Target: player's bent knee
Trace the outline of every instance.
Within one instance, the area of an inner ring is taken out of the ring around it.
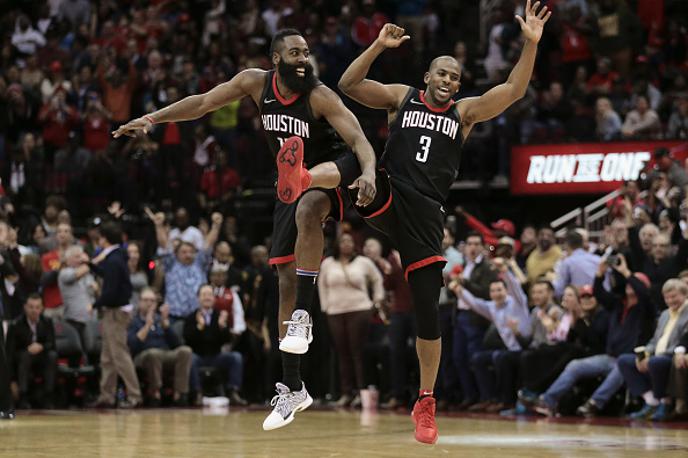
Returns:
[[[320,224],[327,216],[330,210],[330,202],[329,198],[325,193],[318,191],[312,191],[303,195],[298,204],[295,217],[297,227],[301,228],[309,226],[316,226],[320,230]]]

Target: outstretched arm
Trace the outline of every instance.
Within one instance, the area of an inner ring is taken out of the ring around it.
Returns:
[[[511,72],[506,82],[491,89],[481,96],[466,98],[458,102],[458,108],[464,122],[467,126],[496,117],[512,104],[525,95],[533,71],[537,48],[537,44],[541,38],[544,26],[551,14],[545,5],[537,12],[541,2],[537,1],[531,8],[530,0],[527,0],[525,11],[525,21],[520,16],[516,16],[525,38],[525,42],[519,60]]]
[[[133,136],[138,131],[148,133],[154,123],[185,121],[197,119],[208,113],[216,110],[230,102],[251,94],[255,89],[255,85],[263,81],[264,74],[263,70],[248,69],[241,72],[229,81],[218,85],[206,93],[188,96],[177,102],[154,112],[131,121],[117,129],[113,134],[115,138],[125,135]]]
[[[395,48],[411,37],[404,34],[405,30],[393,24],[386,24],[380,32],[376,41],[351,63],[340,79],[338,86],[341,91],[351,98],[368,107],[391,110],[396,110],[400,105],[408,91],[409,87],[401,84],[395,84],[385,85],[373,80],[365,79],[374,60],[387,48]]]

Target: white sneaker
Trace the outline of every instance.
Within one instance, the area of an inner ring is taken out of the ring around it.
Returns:
[[[305,410],[312,404],[313,400],[307,391],[304,383],[301,390],[293,392],[285,385],[281,383],[276,384],[277,395],[273,397],[270,404],[275,407],[262,424],[265,431],[277,429],[287,425],[293,421],[295,413]]]
[[[307,311],[298,309],[294,311],[290,321],[283,322],[283,324],[289,324],[285,338],[280,342],[279,349],[285,352],[295,354],[305,354],[308,350],[309,344],[313,341],[312,330],[312,321]]]

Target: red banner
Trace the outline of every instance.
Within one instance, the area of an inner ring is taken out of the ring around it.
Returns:
[[[654,150],[660,147],[668,148],[676,160],[683,162],[688,156],[688,143],[684,141],[650,141],[640,142],[587,143],[520,146],[513,147],[511,153],[511,171],[510,188],[512,194],[600,194],[610,192],[618,188],[624,181],[638,179],[641,171],[654,164],[653,155]]]

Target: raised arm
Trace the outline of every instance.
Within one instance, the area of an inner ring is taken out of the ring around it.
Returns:
[[[153,124],[158,123],[184,121],[197,119],[209,112],[215,111],[230,102],[255,93],[258,86],[263,85],[265,71],[257,69],[248,69],[241,72],[229,81],[218,85],[206,93],[188,96],[168,106],[154,112],[133,120],[118,128],[113,134],[115,138],[125,135],[133,136],[138,131],[149,133]]]
[[[519,60],[512,70],[506,82],[491,89],[481,96],[462,99],[458,102],[457,107],[467,127],[479,122],[486,121],[499,115],[516,101],[525,95],[533,71],[537,50],[537,44],[542,36],[543,28],[551,14],[544,5],[538,13],[540,2],[535,2],[531,7],[531,1],[527,0],[525,11],[525,21],[520,16],[516,16],[525,38],[525,42]]]
[[[379,55],[387,48],[396,48],[411,37],[404,34],[405,30],[393,24],[385,24],[374,43],[352,62],[340,79],[338,86],[341,91],[354,100],[368,107],[394,111],[398,109],[409,89],[407,85],[396,84],[387,85],[366,78],[372,64]]]
[[[374,151],[364,134],[358,120],[353,114],[343,103],[339,96],[334,91],[321,84],[311,95],[310,101],[314,112],[324,117],[347,144],[351,147],[359,162],[362,173],[348,188],[359,188],[357,205],[362,206],[369,205],[375,196],[375,171],[376,159]]]

